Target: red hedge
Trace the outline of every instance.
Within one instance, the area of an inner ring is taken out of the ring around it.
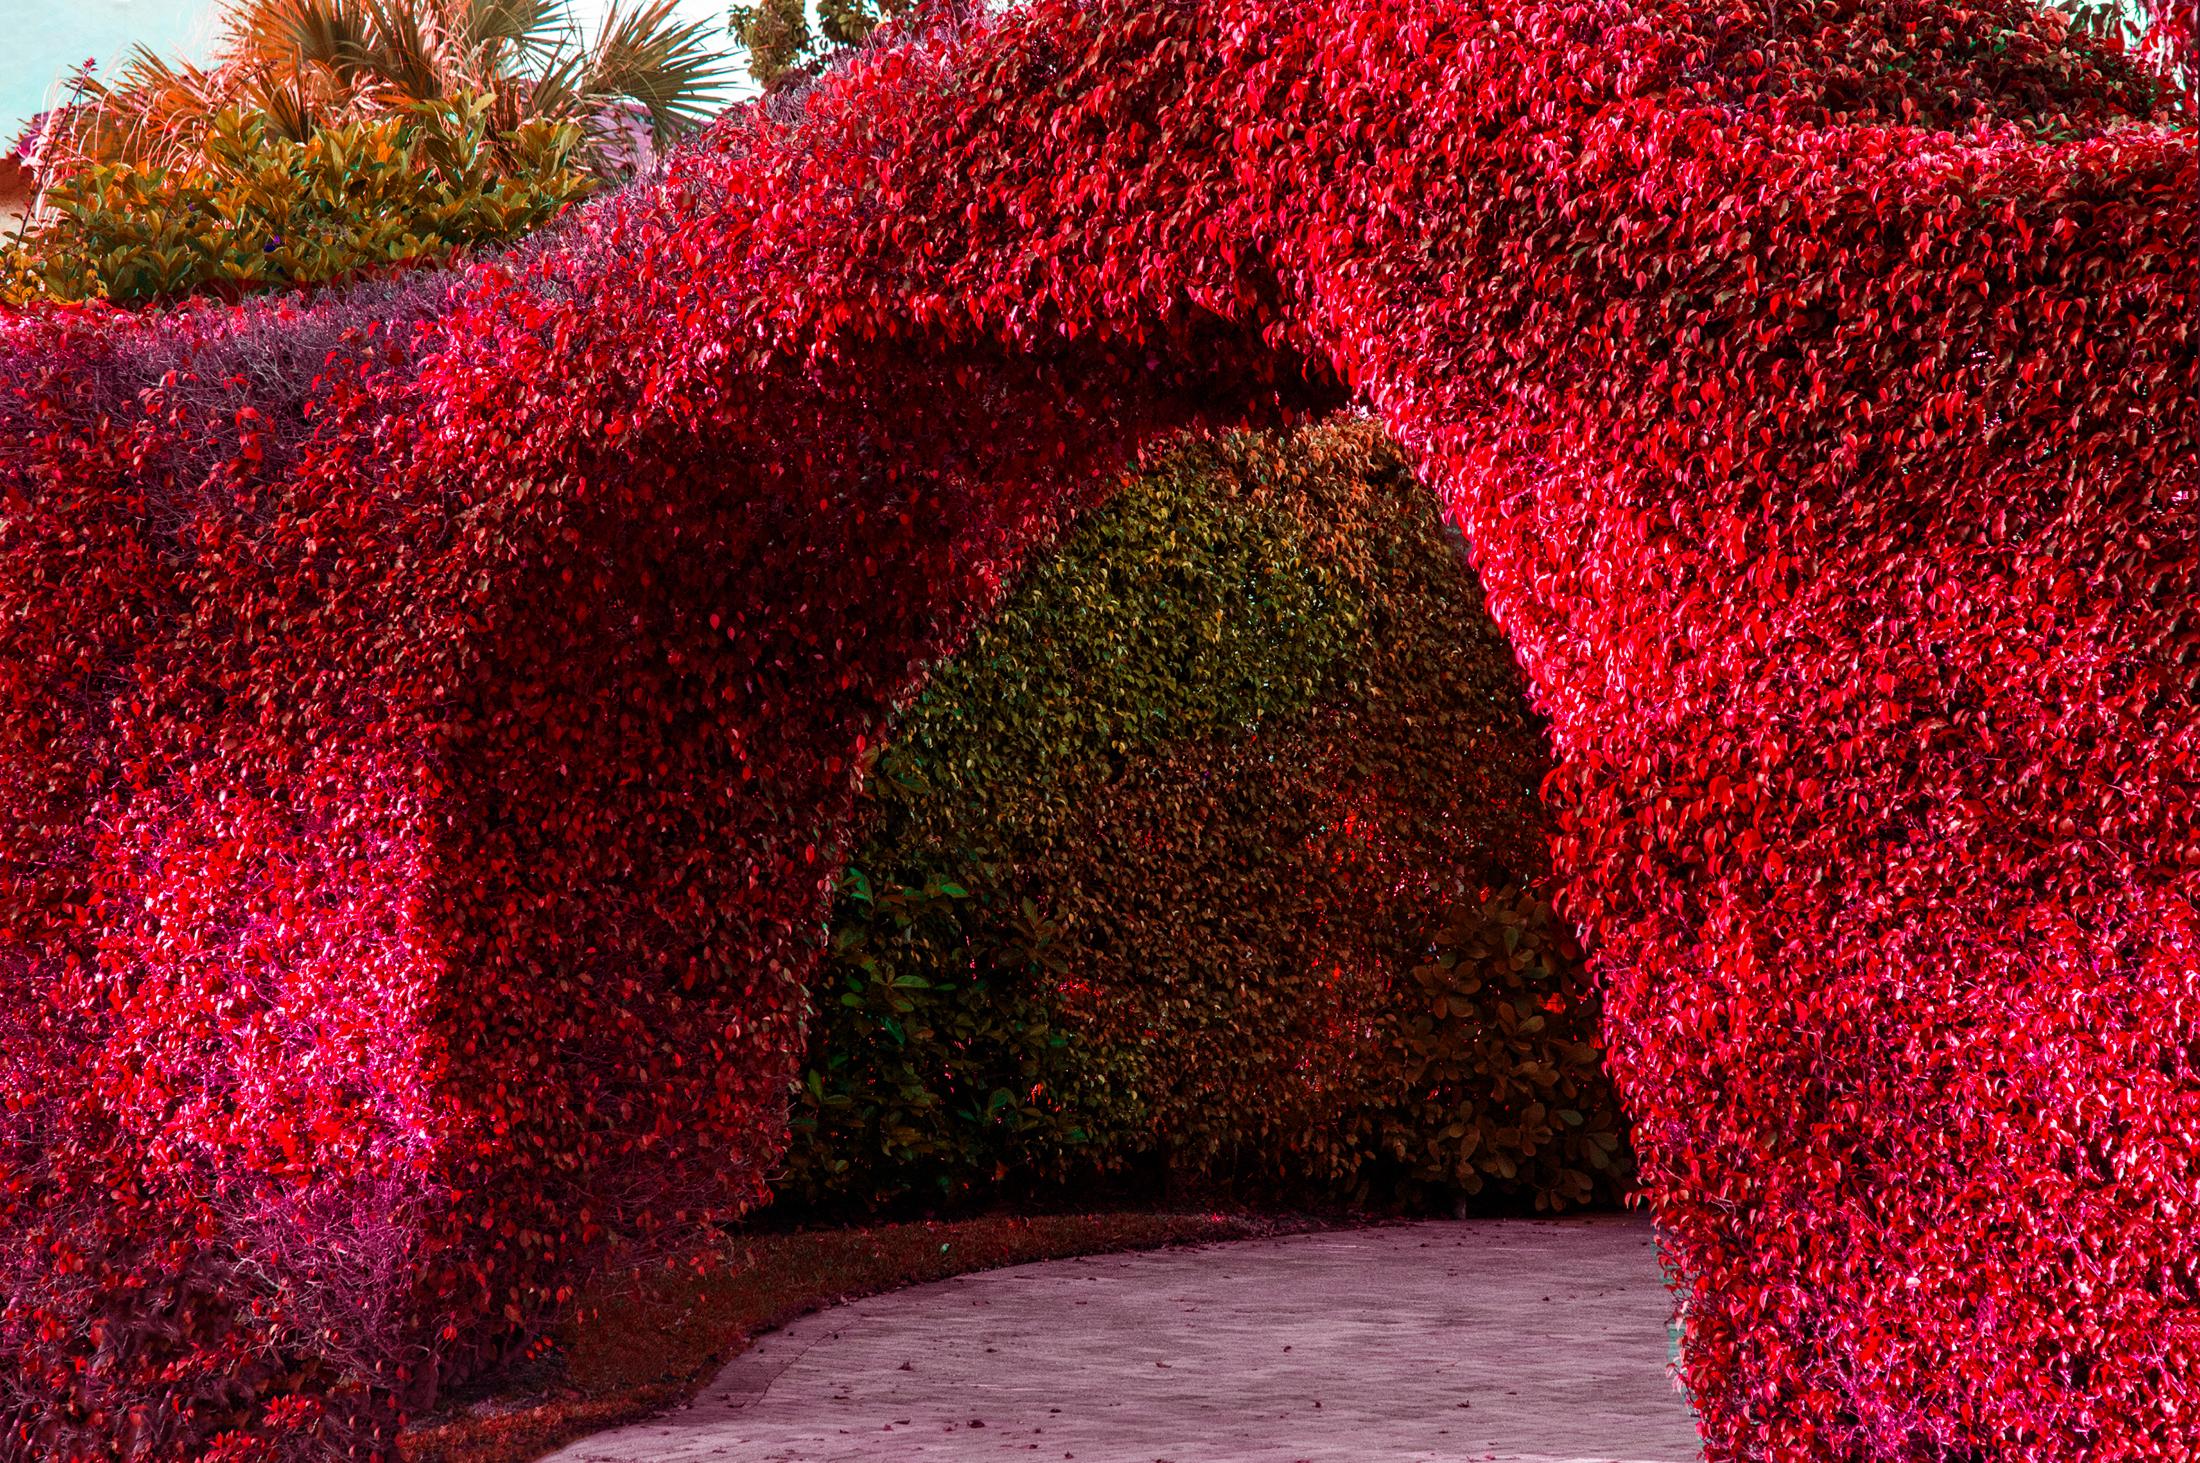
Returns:
[[[1719,1458],[2183,1459],[2200,1431],[2200,915],[2196,687],[2195,141],[2183,98],[2012,0],[1529,3],[1490,14],[1441,3],[1035,3],[916,32],[793,99],[745,110],[668,174],[513,259],[306,307],[0,319],[0,891],[0,1416],[19,1455],[243,1458],[386,1449],[390,1420],[552,1306],[611,1236],[670,1234],[748,1203],[776,1147],[801,985],[864,742],[1019,553],[1125,449],[1167,427],[1334,401],[1339,381],[1376,408],[1467,527],[1490,599],[1554,725],[1559,856],[1610,986],[1607,1027],[1671,1250],[1690,1280],[1687,1372]]]

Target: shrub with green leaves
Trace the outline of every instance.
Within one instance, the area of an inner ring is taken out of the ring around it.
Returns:
[[[0,293],[19,301],[104,299],[131,305],[205,292],[230,298],[270,288],[319,284],[376,268],[440,261],[467,249],[504,244],[548,222],[597,186],[580,162],[581,129],[569,123],[533,120],[502,132],[491,127],[486,96],[461,96],[407,104],[379,118],[351,120],[317,129],[302,143],[278,136],[263,113],[231,108],[212,117],[190,161],[171,166],[95,162],[58,179],[41,198],[40,222],[13,248],[0,273]]]
[[[956,878],[942,874],[874,884],[859,867],[843,872],[832,942],[817,985],[811,1051],[794,1119],[792,1160],[777,1187],[780,1198],[818,1209],[881,1209],[906,1198],[951,1203],[986,1185],[1060,1182],[1074,1175],[1085,1154],[1105,1155],[1122,1145],[1125,1116],[1111,1098],[1104,1048],[1074,1040],[1058,1023],[1050,985],[1060,972],[1055,929],[1029,900],[1008,895],[994,868],[969,863]]]
[[[811,25],[809,0],[735,0],[730,9],[730,28],[735,39],[747,50],[750,75],[769,88],[788,78],[815,71],[850,48],[861,45],[885,22],[906,15],[914,8],[913,0],[817,0],[815,28]]]
[[[1565,922],[1534,892],[1506,887],[1455,903],[1433,935],[1431,956],[1413,970],[1403,1018],[1386,1026],[1382,1056],[1398,1083],[1399,1099],[1361,1108],[1354,1136],[1407,1198],[1472,1197],[1491,1187],[1527,1193],[1543,1208],[1589,1202],[1624,1178],[1629,1160],[1624,1122],[1602,1072],[1600,1048],[1586,1035],[1597,1028],[1593,989],[1582,981],[1582,954]]]
[[[949,1200],[1137,1168],[1183,1193],[1572,1204],[1612,1195],[1628,1178],[1622,1124],[1597,1062],[1594,1001],[1571,939],[1529,887],[1543,872],[1542,737],[1454,536],[1373,424],[1346,419],[1284,438],[1249,434],[1183,444],[1085,517],[911,704],[869,773],[867,830],[842,887],[782,1197],[817,1205]]]

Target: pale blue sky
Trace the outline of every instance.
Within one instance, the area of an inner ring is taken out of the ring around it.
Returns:
[[[90,57],[110,68],[139,43],[166,55],[199,59],[212,37],[214,0],[0,0],[0,153],[12,142],[25,122],[58,95],[59,83],[71,67]],[[722,0],[678,0],[682,17],[722,23],[730,7]],[[585,28],[593,31],[608,0],[573,0],[572,9]]]

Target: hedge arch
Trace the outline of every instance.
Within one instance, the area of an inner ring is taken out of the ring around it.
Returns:
[[[1487,617],[1460,538],[1377,425],[1354,413],[1289,433],[1239,432],[1178,438],[1024,565],[1007,594],[898,712],[866,774],[812,992],[804,1065],[773,1205],[796,1216],[1090,1199],[1404,1204],[1435,1213],[1466,1196],[1495,1209],[1610,1203],[1632,1188],[1624,1119],[1603,1069],[1597,1003],[1578,946],[1546,900],[1550,832],[1538,794],[1550,756],[1508,644]]]
[[[1456,516],[1555,737],[1556,857],[1607,986],[1607,1035],[1688,1304],[1687,1372],[1717,1458],[2132,1459],[2188,1456],[2200,1383],[2200,914],[2194,143],[2188,97],[2011,0],[1448,3],[1038,0],[1005,13],[935,15],[791,101],[744,109],[664,174],[513,258],[328,300],[137,317],[87,310],[0,319],[0,806],[0,1418],[14,1455],[256,1458],[387,1452],[394,1419],[553,1307],[609,1241],[673,1234],[749,1203],[775,1146],[804,970],[865,739],[1026,548],[1140,442],[1188,422],[1256,420],[1354,397],[1376,410]]]

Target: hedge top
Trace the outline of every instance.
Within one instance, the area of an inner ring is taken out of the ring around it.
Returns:
[[[134,319],[87,308],[0,318],[0,952],[0,1415],[18,1452],[227,1457],[387,1445],[390,1417],[527,1326],[615,1238],[644,1239],[740,1209],[775,1150],[826,882],[868,739],[1014,561],[1134,445],[1169,427],[1360,398],[1453,511],[1553,732],[1559,861],[1609,986],[1607,1025],[1655,1205],[1690,1284],[1686,1369],[1716,1457],[2182,1459],[2192,1435],[2200,990],[2195,682],[2195,141],[2188,94],[2012,0],[1252,4],[1040,0],[997,15],[945,8],[791,100],[745,109],[659,178],[517,256],[361,296]]]

